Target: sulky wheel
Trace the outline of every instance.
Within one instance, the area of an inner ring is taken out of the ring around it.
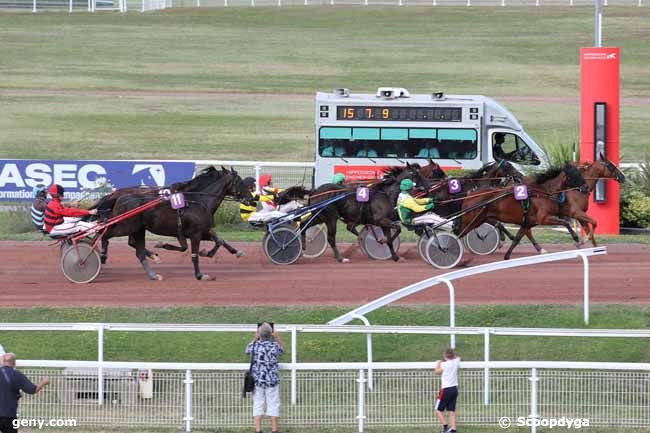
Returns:
[[[482,225],[470,231],[463,239],[464,243],[468,250],[477,255],[488,255],[494,252],[499,246],[501,241],[500,238],[500,234],[495,227],[488,223],[483,223]]]
[[[327,248],[327,231],[325,226],[323,224],[314,226],[308,228],[305,233],[305,242],[303,256],[307,258],[317,258],[324,254]]]
[[[437,232],[432,236],[430,237],[426,245],[426,252],[429,263],[433,266],[439,269],[449,269],[455,267],[461,260],[463,255],[464,249],[461,241],[453,234],[445,232]]]
[[[422,234],[418,240],[417,244],[418,252],[420,256],[424,261],[428,263],[428,258],[426,252],[426,247],[429,240],[429,236],[427,232],[426,231],[422,233]]]
[[[302,243],[300,234],[294,230],[285,226],[274,228],[273,233],[269,232],[265,234],[263,241],[263,248],[267,256],[272,263],[279,265],[288,265],[292,264],[298,260],[302,253]]]
[[[368,227],[364,227],[360,234],[360,240],[362,245],[362,249],[369,258],[376,260],[387,260],[392,258],[387,242],[380,243],[379,240],[385,240],[384,232],[379,226],[370,226]],[[399,250],[400,246],[400,240],[398,236],[393,242],[393,246],[396,254]],[[396,230],[392,228],[391,231]]]
[[[65,277],[72,282],[80,284],[92,282],[98,275],[101,269],[101,264],[99,254],[89,243],[84,242],[80,242],[75,245],[70,245],[62,249],[61,262],[61,268]]]

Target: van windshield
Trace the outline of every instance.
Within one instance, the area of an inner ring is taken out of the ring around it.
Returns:
[[[502,160],[504,159],[522,165],[540,165],[541,161],[522,138],[515,134],[511,133],[495,132],[492,137],[492,148],[494,160]]]
[[[392,158],[425,159],[429,158],[444,159],[470,160],[478,158],[478,134],[475,129],[437,128],[388,128],[348,127],[321,127],[319,131],[319,156],[324,157],[340,157]]]

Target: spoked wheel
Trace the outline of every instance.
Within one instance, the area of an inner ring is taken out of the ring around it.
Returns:
[[[279,265],[289,265],[295,263],[302,254],[302,243],[300,235],[297,231],[285,226],[273,229],[273,233],[267,232],[263,240],[263,248],[267,256],[272,263]]]
[[[420,256],[424,261],[428,263],[428,258],[426,252],[426,247],[429,240],[429,236],[426,231],[422,233],[422,234],[418,240],[417,244],[418,250],[418,252]]]
[[[387,242],[381,243],[379,241],[386,241],[383,230],[377,226],[368,226],[371,228],[365,227],[360,233],[359,239],[362,251],[364,251],[369,258],[376,260],[387,260],[392,258]],[[398,236],[393,242],[393,247],[396,254],[399,251],[400,245],[400,240]],[[391,229],[391,234],[395,229]]]
[[[454,234],[443,232],[436,232],[435,235],[431,236],[427,242],[426,247],[426,252],[429,264],[439,269],[449,269],[454,267],[461,261],[464,251],[462,243]]]
[[[62,249],[61,264],[61,268],[64,275],[69,281],[80,284],[92,282],[98,275],[101,269],[101,265],[99,253],[88,243],[84,242],[80,242],[75,245],[69,245]]]
[[[495,227],[488,223],[483,223],[482,225],[470,231],[463,239],[463,241],[468,250],[477,255],[488,255],[493,253],[500,246],[500,233]]]
[[[308,228],[305,233],[305,243],[303,252],[303,256],[307,258],[316,258],[324,254],[327,248],[327,231],[324,224],[313,226]]]

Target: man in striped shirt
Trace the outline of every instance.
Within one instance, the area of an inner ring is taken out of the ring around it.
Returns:
[[[33,188],[34,199],[31,206],[31,218],[32,222],[36,228],[40,231],[44,231],[44,213],[47,206],[47,201],[46,199],[47,193],[46,189],[44,185],[38,185]]]

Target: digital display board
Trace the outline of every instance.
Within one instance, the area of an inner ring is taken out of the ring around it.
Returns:
[[[462,108],[458,107],[393,107],[371,106],[337,106],[337,120],[372,121],[403,121],[426,122],[462,122]]]

